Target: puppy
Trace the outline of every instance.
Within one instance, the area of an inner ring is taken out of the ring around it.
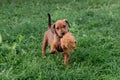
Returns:
[[[76,45],[76,41],[73,35],[71,35],[73,34],[69,32],[65,34],[61,39],[61,46],[65,54],[64,55],[64,63],[68,65],[69,57],[69,52],[74,49],[75,49]]]
[[[55,53],[55,51],[59,52],[63,52],[63,48],[62,50],[60,39],[69,31],[69,26],[70,28],[68,21],[64,19],[65,20],[60,20],[56,21],[51,27],[51,18],[49,13],[48,16],[48,30],[44,33],[44,37],[42,45],[42,56],[45,56],[46,52],[46,48],[49,44],[50,46],[50,52],[51,54]],[[68,64],[66,63],[65,63],[66,65]]]

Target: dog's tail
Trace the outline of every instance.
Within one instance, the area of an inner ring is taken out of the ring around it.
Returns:
[[[49,13],[48,14],[48,28],[51,28],[51,17]]]

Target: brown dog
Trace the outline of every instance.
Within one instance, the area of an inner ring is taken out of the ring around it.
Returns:
[[[75,49],[76,45],[76,41],[73,35],[71,35],[73,34],[69,32],[65,34],[61,39],[61,46],[64,52],[65,52],[64,57],[64,63],[68,65],[69,57],[69,52],[74,49]]]
[[[48,27],[49,29],[44,33],[44,37],[42,45],[42,55],[45,56],[46,52],[46,48],[48,45],[49,43],[50,47],[50,53],[54,53],[55,51],[59,52],[63,52],[63,48],[62,50],[60,39],[69,31],[69,26],[70,28],[68,21],[64,19],[65,20],[59,20],[55,22],[53,26],[51,26],[51,18],[49,13],[48,16]],[[65,63],[66,65],[68,64],[66,63]]]

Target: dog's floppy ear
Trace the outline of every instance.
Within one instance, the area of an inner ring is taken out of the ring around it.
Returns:
[[[51,28],[52,33],[56,32],[55,31],[55,24],[53,24],[53,26]]]
[[[55,29],[55,24],[53,24],[53,28]]]
[[[65,19],[63,20],[68,24],[69,28],[70,26],[69,22]]]

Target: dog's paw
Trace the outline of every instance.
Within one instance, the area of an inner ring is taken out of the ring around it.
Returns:
[[[42,56],[42,58],[46,58],[46,56]]]
[[[55,54],[55,51],[50,51],[50,54]]]

